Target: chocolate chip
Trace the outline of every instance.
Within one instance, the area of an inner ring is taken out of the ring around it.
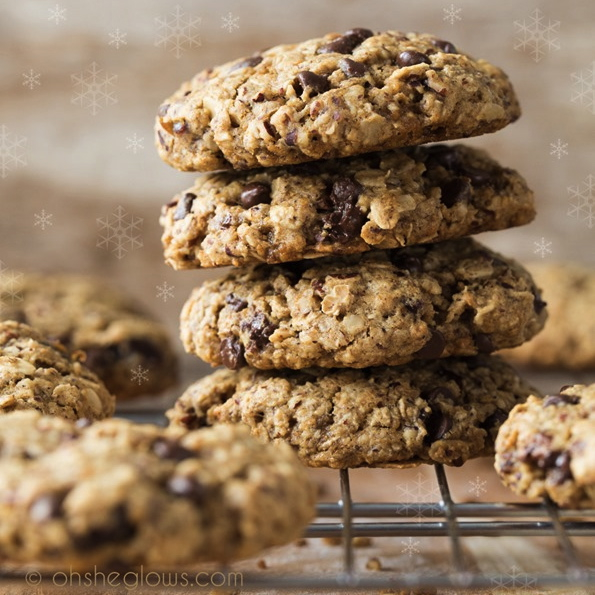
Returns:
[[[450,42],[444,40],[438,39],[433,39],[432,44],[441,50],[446,53],[458,53],[456,47]]]
[[[408,297],[402,299],[404,307],[410,312],[414,314],[418,312],[423,306],[423,302],[421,300]]]
[[[219,353],[222,364],[228,368],[233,370],[237,370],[247,364],[244,357],[244,347],[233,337],[229,337],[222,340],[219,347]]]
[[[281,137],[280,136],[276,128],[270,121],[271,120],[265,120],[262,122],[265,129],[270,136],[275,139],[279,139]]]
[[[338,64],[340,68],[347,77],[360,77],[364,76],[367,71],[366,67],[363,63],[355,61],[348,58],[344,58],[339,60]]]
[[[504,422],[508,418],[508,414],[502,410],[498,409],[485,419],[481,424],[482,428],[488,431],[494,428],[499,428]]]
[[[441,194],[440,201],[448,208],[452,208],[456,203],[463,202],[468,202],[471,196],[471,186],[468,180],[464,178],[454,178],[441,186]]]
[[[371,30],[362,28],[355,28],[346,32],[345,34],[322,46],[317,51],[317,53],[335,53],[346,54],[350,53],[367,38],[373,36],[373,32]]]
[[[452,401],[455,397],[451,390],[445,386],[440,386],[432,389],[428,391],[424,391],[422,394],[423,398],[428,401],[441,401],[448,400]]]
[[[181,445],[177,440],[169,438],[162,437],[156,439],[153,443],[152,448],[153,452],[160,458],[170,460],[181,461],[195,456],[195,454]]]
[[[313,94],[323,93],[330,88],[330,83],[327,77],[319,75],[307,70],[298,72],[295,83],[297,84],[296,93],[300,96],[308,87],[315,93]]]
[[[574,405],[580,403],[580,396],[572,395],[560,394],[555,395],[549,395],[545,396],[542,402],[543,407],[546,407],[554,405],[556,406],[560,404],[570,404]]]
[[[51,493],[45,494],[36,499],[31,505],[29,509],[29,515],[34,522],[43,522],[55,518],[59,518],[62,514],[62,504],[68,492],[60,492],[58,493]]]
[[[153,342],[147,339],[131,339],[127,342],[120,344],[120,354],[124,357],[131,354],[140,355],[147,366],[150,367],[163,361],[163,353],[160,347]]]
[[[489,184],[493,179],[492,173],[467,164],[461,166],[460,173],[468,177],[474,186],[480,186]]]
[[[456,172],[461,168],[461,158],[459,152],[453,147],[446,145],[435,145],[429,147],[428,161],[444,167],[447,171]]]
[[[183,197],[178,201],[176,208],[174,212],[173,219],[177,221],[182,219],[191,212],[193,202],[196,198],[196,194],[192,193],[185,193]]]
[[[256,182],[245,185],[240,194],[240,205],[247,209],[262,203],[270,203],[271,199],[270,193],[271,191],[270,185]]]
[[[536,314],[540,314],[545,308],[547,306],[547,302],[543,301],[540,294],[535,294],[533,302],[534,310]]]
[[[548,480],[555,485],[560,485],[569,480],[572,479],[572,472],[570,467],[571,459],[569,452],[560,452],[553,463],[553,467],[548,474]]]
[[[430,338],[423,347],[414,354],[414,357],[420,359],[435,359],[440,357],[444,350],[446,343],[444,336],[440,331],[433,330]]]
[[[344,177],[336,180],[332,186],[331,192],[326,203],[333,211],[322,216],[323,226],[323,233],[320,239],[326,239],[342,243],[347,242],[358,236],[367,217],[357,205],[357,201],[364,188],[352,178]]]
[[[174,123],[172,129],[174,134],[182,134],[188,131],[188,125],[186,121],[182,120]]]
[[[289,146],[295,146],[297,139],[297,132],[296,130],[292,130],[290,131],[289,131],[285,138],[285,143]]]
[[[263,312],[257,312],[251,320],[242,324],[242,330],[247,330],[251,342],[250,349],[255,349],[261,351],[269,342],[270,335],[276,330],[277,326],[270,321]]]
[[[401,67],[406,67],[415,65],[423,63],[430,64],[429,58],[424,54],[420,52],[413,50],[405,50],[398,55],[397,60],[397,64]]]
[[[425,423],[426,431],[426,439],[432,442],[442,439],[447,432],[453,427],[453,420],[449,415],[438,409],[432,411]]]
[[[241,68],[252,67],[256,66],[262,62],[263,58],[262,56],[257,54],[250,57],[245,58],[233,65],[230,70],[233,71]]]
[[[476,333],[474,336],[475,345],[479,353],[487,354],[491,353],[496,349],[491,338],[488,334],[482,333]]]
[[[389,251],[390,259],[393,265],[398,268],[409,272],[410,273],[419,273],[423,272],[423,264],[420,258],[414,256],[402,254],[401,249]]]
[[[166,486],[168,491],[174,495],[188,498],[199,504],[203,502],[206,494],[205,486],[196,479],[197,478],[178,475],[174,475],[168,479]]]
[[[248,302],[245,300],[236,296],[235,294],[231,293],[226,295],[225,302],[230,309],[235,312],[238,312],[244,309],[248,306]]]
[[[93,550],[108,543],[121,543],[129,540],[135,535],[136,529],[129,519],[124,506],[119,504],[112,512],[106,526],[93,528],[89,528],[85,534],[79,535],[73,535],[73,541],[76,548],[85,551]]]

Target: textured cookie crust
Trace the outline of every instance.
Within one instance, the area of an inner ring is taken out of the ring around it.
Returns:
[[[526,266],[542,290],[544,298],[548,305],[549,319],[542,332],[528,343],[505,353],[505,357],[516,363],[544,368],[554,368],[574,370],[595,369],[595,270],[572,263],[531,263]]]
[[[495,356],[478,356],[473,358],[450,358],[395,367],[384,367],[350,370],[257,371],[246,367],[239,371],[220,370],[190,386],[167,413],[171,424],[191,429],[222,422],[242,423],[249,426],[253,435],[263,442],[287,442],[294,448],[304,463],[314,467],[405,466],[422,463],[462,464],[469,458],[491,455],[498,428],[513,406],[524,401],[533,391],[510,366]]]
[[[260,443],[250,436],[246,428],[228,425],[191,432],[114,419],[96,423],[84,429],[71,425],[71,432],[58,445],[38,436],[46,431],[49,422],[33,414],[28,416],[3,416],[0,422],[4,456],[0,460],[0,480],[2,487],[0,498],[0,556],[18,562],[46,562],[78,568],[131,567],[144,564],[160,567],[172,564],[187,564],[207,560],[225,561],[253,555],[267,547],[284,543],[298,537],[314,515],[314,493],[305,471],[288,445],[273,446]],[[15,423],[36,442],[46,441],[47,449],[35,458],[18,457],[18,447],[11,449],[4,431]]]
[[[163,243],[166,262],[175,269],[254,264],[260,262],[272,264],[336,254],[360,253],[373,248],[387,249],[460,237],[481,232],[525,225],[535,216],[533,194],[519,174],[498,164],[483,151],[463,146],[434,145],[369,154],[357,157],[301,165],[237,172],[225,172],[200,176],[192,187],[178,195],[162,209]]]
[[[429,35],[393,31],[375,34],[366,29],[356,29],[341,36],[335,33],[297,44],[276,46],[253,56],[200,72],[161,105],[156,122],[156,146],[163,160],[181,170],[205,171],[266,167],[355,155],[362,153],[478,135],[499,130],[519,117],[520,109],[512,85],[503,71],[483,60],[476,60],[456,49],[452,44]]]
[[[45,414],[49,414],[73,420],[82,418],[101,419],[113,415],[115,408],[115,397],[110,394],[101,380],[79,360],[85,359],[79,351],[71,354],[58,342],[49,340],[30,326],[12,321],[0,322],[0,415],[23,409],[33,409]]]
[[[372,251],[359,255],[319,259],[281,265],[261,265],[233,271],[221,279],[207,282],[192,292],[181,313],[181,335],[185,348],[211,364],[239,368],[245,363],[258,369],[287,368],[298,369],[312,366],[360,368],[381,365],[399,365],[412,360],[484,353],[519,344],[533,336],[544,324],[546,312],[530,276],[520,265],[493,252],[471,239],[460,239],[387,251]]]
[[[502,426],[497,436],[495,467],[503,482],[515,492],[532,498],[548,496],[560,506],[575,508],[595,508],[595,386],[575,385],[570,387],[562,388],[559,394],[547,396],[542,400],[531,396],[526,403],[514,408],[508,419]]]
[[[46,336],[58,340],[71,350],[81,350],[85,352],[87,366],[96,373],[120,400],[142,395],[159,393],[175,383],[177,375],[176,357],[166,328],[150,316],[139,304],[123,293],[106,285],[103,279],[69,275],[47,275],[23,274],[11,288],[0,286],[0,298],[9,289],[19,295],[19,300],[5,299],[0,314],[0,318],[18,320],[33,326]],[[146,372],[141,383],[133,377],[133,371],[141,369]]]

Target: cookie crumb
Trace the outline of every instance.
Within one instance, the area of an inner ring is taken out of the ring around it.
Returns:
[[[265,560],[263,559],[259,559],[257,562],[257,566],[259,569],[263,569],[263,570],[268,568],[268,566]]]
[[[307,539],[303,538],[300,538],[294,541],[294,545],[298,547],[304,547],[308,545],[308,543]]]
[[[372,557],[367,560],[366,565],[366,569],[368,570],[377,571],[382,570],[382,565],[380,559],[376,557]]]
[[[354,547],[370,547],[372,544],[372,540],[370,537],[364,536],[360,536],[352,538],[352,543]]]

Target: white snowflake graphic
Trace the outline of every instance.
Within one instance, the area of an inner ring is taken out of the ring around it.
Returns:
[[[569,186],[567,189],[569,195],[570,205],[568,212],[568,216],[575,218],[579,221],[585,223],[589,228],[593,228],[595,224],[595,176],[589,174],[582,185]]]
[[[537,255],[538,253],[544,259],[547,254],[552,254],[552,242],[547,240],[543,237],[538,241],[534,242],[535,249],[534,249],[533,253]]]
[[[461,13],[463,9],[456,7],[453,3],[447,8],[443,8],[444,17],[443,15],[443,20],[449,22],[452,26],[456,22],[462,20]]]
[[[225,16],[221,17],[221,28],[227,30],[228,33],[232,33],[234,30],[239,29],[239,17],[235,16],[230,12]]]
[[[45,209],[41,209],[43,210],[39,213],[34,214],[34,220],[35,218],[34,226],[39,226],[43,232],[46,228],[53,225],[52,219],[53,215],[49,213],[46,213]]]
[[[582,70],[578,73],[572,73],[571,76],[573,83],[573,87],[571,97],[571,101],[586,106],[592,114],[595,114],[595,60],[588,69]]]
[[[148,382],[149,378],[148,379],[149,370],[144,368],[140,364],[135,368],[131,369],[131,381],[136,382],[139,386],[145,382]]]
[[[406,540],[402,540],[401,543],[404,546],[400,553],[407,554],[410,558],[415,554],[419,554],[420,552],[419,546],[421,542],[414,540],[411,536]]]
[[[481,494],[487,492],[487,487],[486,489],[487,481],[482,479],[478,476],[473,480],[469,480],[469,492],[473,494],[475,497],[479,498]]]
[[[140,232],[142,228],[143,219],[129,214],[122,206],[118,206],[115,212],[106,217],[97,218],[97,223],[100,230],[99,238],[96,245],[99,248],[111,250],[119,260],[124,258],[128,252],[143,247],[143,242]]]
[[[41,85],[41,81],[40,80],[41,74],[36,72],[31,68],[28,73],[23,73],[23,86],[25,86],[32,90]]]
[[[156,286],[157,291],[156,298],[158,299],[162,299],[164,303],[169,299],[174,297],[173,291],[175,288],[175,286],[169,286],[165,280],[161,285]]]
[[[127,45],[127,39],[126,41],[127,33],[125,32],[121,32],[118,27],[113,33],[109,33],[110,40],[107,45],[113,46],[117,49],[124,45]]]
[[[399,503],[398,508],[398,512],[410,517],[413,516],[417,518],[419,523],[426,513],[433,511],[437,512],[441,511],[440,505],[436,501],[440,499],[440,495],[438,487],[433,479],[427,479],[420,470],[416,475],[415,480],[406,482],[397,486],[399,494],[399,499],[404,501]],[[427,509],[427,504],[430,504],[430,510]]]
[[[568,143],[563,143],[559,137],[555,143],[550,143],[550,155],[555,155],[559,160],[563,156],[568,154]]]
[[[0,312],[2,312],[4,305],[8,303],[12,304],[23,300],[23,297],[21,293],[21,281],[23,277],[23,273],[13,271],[7,268],[4,262],[0,260]]]
[[[180,5],[177,5],[172,13],[167,17],[156,17],[155,21],[157,28],[157,38],[155,42],[155,46],[164,48],[174,53],[175,57],[179,59],[185,50],[194,47],[201,46],[201,41],[196,29],[201,24],[201,18],[185,15]]]
[[[27,139],[10,133],[6,125],[0,126],[0,177],[6,178],[9,171],[27,165],[26,156],[25,152],[26,148]]]
[[[117,80],[117,75],[110,74],[101,69],[97,63],[93,62],[88,66],[86,70],[80,73],[71,75],[71,79],[75,89],[75,93],[71,101],[76,104],[90,111],[92,115],[97,115],[101,108],[118,103],[113,88]]]
[[[66,20],[66,16],[67,8],[62,7],[57,3],[54,8],[49,9],[49,13],[48,20],[54,22],[57,26],[61,22]]]
[[[560,44],[557,36],[560,25],[560,21],[545,20],[545,16],[540,9],[535,9],[529,18],[529,20],[515,21],[514,24],[517,29],[518,36],[515,41],[514,49],[524,51],[529,50],[532,57],[535,62],[539,62],[548,51],[560,49]]]
[[[144,137],[137,137],[137,133],[133,133],[132,137],[126,137],[127,144],[126,149],[133,150],[131,151],[135,154],[140,150],[144,149],[143,141],[144,143]]]
[[[507,574],[492,578],[491,580],[492,586],[500,588],[514,590],[530,587],[536,584],[536,578],[524,573],[522,573],[518,567],[512,566]]]

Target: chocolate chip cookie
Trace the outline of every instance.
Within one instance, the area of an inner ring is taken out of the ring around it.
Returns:
[[[15,410],[30,409],[73,420],[81,418],[100,419],[113,415],[115,408],[115,397],[110,394],[101,380],[81,362],[85,357],[79,352],[70,353],[59,343],[48,339],[35,329],[27,325],[13,321],[0,322],[0,414],[6,414]]]
[[[279,265],[260,265],[234,270],[223,278],[206,282],[192,293],[183,308],[181,316],[181,335],[185,348],[211,364],[237,369],[245,364],[261,369],[282,368],[300,369],[312,366],[361,368],[370,366],[403,364],[413,360],[486,353],[522,343],[540,330],[546,318],[546,311],[530,275],[518,264],[497,254],[469,238],[385,251],[372,251],[357,255],[323,258]]]
[[[48,562],[77,569],[149,565],[159,568],[174,564],[190,564],[206,560],[226,561],[253,555],[267,547],[284,543],[298,537],[314,514],[314,494],[304,469],[288,445],[263,445],[250,436],[247,428],[230,425],[190,432],[177,428],[164,429],[150,424],[137,424],[121,419],[104,420],[84,428],[71,423],[69,432],[53,442],[46,439],[48,421],[33,412],[4,415],[0,420],[0,482],[2,486],[0,497],[0,556],[16,562]],[[19,457],[20,442],[15,427],[29,434],[33,443],[45,442],[46,450]],[[17,448],[8,444],[16,434]],[[54,428],[56,437],[63,430]]]
[[[495,467],[503,482],[515,492],[532,498],[548,496],[561,507],[582,508],[595,508],[595,386],[575,385],[562,388],[559,394],[549,395],[542,399],[530,397],[525,404],[519,405],[513,409],[508,419],[502,426],[497,437]]]
[[[520,109],[513,87],[503,71],[483,60],[476,60],[459,50],[451,43],[431,35],[393,31],[378,33],[358,27],[340,35],[335,33],[292,45],[280,45],[257,54],[202,71],[183,85],[160,106],[156,122],[156,145],[161,158],[179,170],[204,171],[266,167],[355,155],[368,152],[478,135],[499,130],[519,117]]]
[[[176,269],[285,262],[336,254],[360,253],[373,248],[387,249],[460,237],[489,230],[502,229],[529,223],[535,215],[533,195],[519,174],[498,164],[483,151],[464,146],[433,145],[369,154],[351,158],[244,172],[223,172],[199,176],[194,185],[163,208],[161,219],[166,262]]]
[[[469,358],[449,358],[394,367],[380,367],[357,370],[336,369],[332,370],[312,369],[296,371],[219,370],[190,386],[167,413],[172,425],[193,429],[222,422],[241,423],[249,426],[254,436],[265,442],[288,442],[306,465],[316,467],[405,466],[422,463],[440,463],[459,466],[468,459],[492,454],[497,431],[513,406],[524,401],[533,391],[510,366],[496,356],[478,356]]]
[[[119,399],[126,399],[141,395],[159,393],[176,383],[177,360],[167,329],[157,321],[138,303],[122,292],[106,284],[104,279],[65,274],[43,275],[30,273],[21,275],[11,289],[20,299],[4,299],[0,311],[0,318],[18,320],[33,326],[45,335],[58,340],[71,350],[83,350],[86,365],[97,374]],[[7,289],[0,285],[0,299]]]
[[[505,356],[516,363],[543,368],[553,368],[573,370],[595,369],[595,270],[573,263],[531,263],[526,266],[542,290],[544,298],[547,302],[549,315],[548,321],[541,333],[526,344],[506,352]]]

